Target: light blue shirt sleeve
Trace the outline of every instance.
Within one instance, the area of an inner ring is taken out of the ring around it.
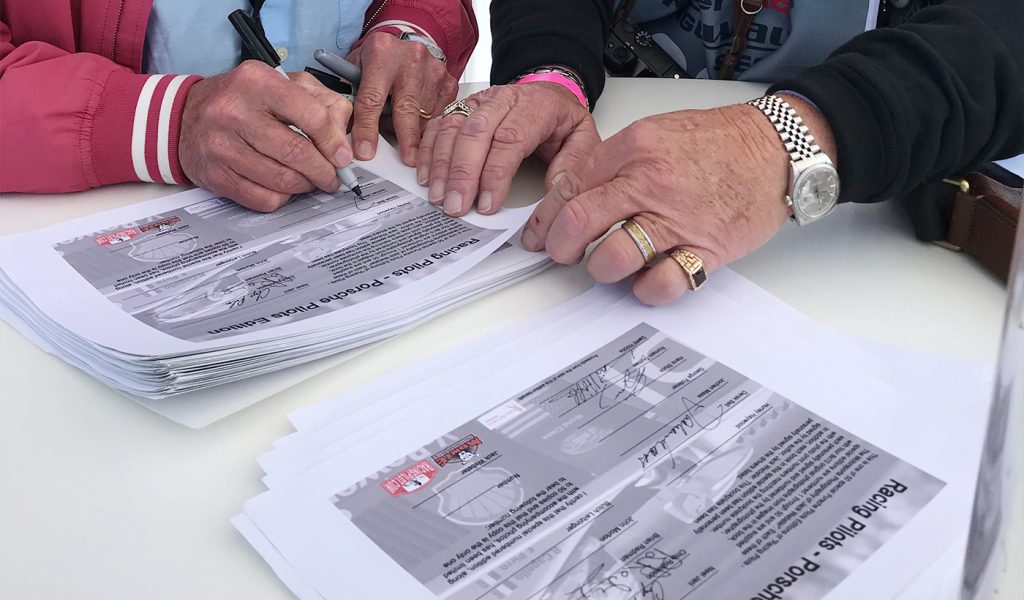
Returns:
[[[232,69],[239,63],[241,45],[239,37],[226,18],[235,9],[250,10],[249,0],[207,0],[200,2],[177,0],[154,0],[149,20],[143,58],[143,70],[148,73],[195,74],[209,76]],[[313,51],[322,48],[342,55],[346,55],[361,35],[365,13],[372,0],[267,0],[260,11],[260,18],[269,41],[284,55],[283,66],[287,71],[300,71],[306,66],[316,64],[312,57]]]

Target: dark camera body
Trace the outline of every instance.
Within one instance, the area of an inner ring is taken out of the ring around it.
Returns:
[[[604,67],[611,76],[676,78],[674,79],[691,78],[652,38],[650,33],[637,27],[627,19],[620,19],[614,24],[604,51]]]

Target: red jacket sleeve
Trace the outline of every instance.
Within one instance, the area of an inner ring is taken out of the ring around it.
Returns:
[[[403,31],[414,31],[432,39],[445,53],[449,73],[457,79],[461,77],[479,37],[478,27],[472,5],[472,0],[375,0],[367,10],[365,28],[367,34],[382,30],[397,34]]]
[[[9,26],[0,21],[0,192],[71,192],[113,183],[139,180],[181,184],[188,183],[178,163],[177,142],[185,95],[198,76],[140,75],[97,54],[68,51],[41,41],[27,41],[15,46]]]

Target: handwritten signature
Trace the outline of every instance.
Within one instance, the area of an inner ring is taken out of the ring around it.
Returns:
[[[270,295],[273,289],[287,287],[295,278],[295,276],[278,273],[268,273],[247,282],[246,286],[251,287],[247,295],[238,296],[231,299],[225,303],[229,308],[234,309],[240,308],[246,305],[247,300],[257,303],[266,298]]]
[[[607,410],[633,397],[648,385],[650,378],[645,374],[651,359],[647,355],[638,359],[632,355],[627,355],[629,366],[621,371],[615,369],[614,363],[602,366],[586,377],[570,386],[564,393],[547,400],[548,403],[554,403],[566,398],[572,402],[571,408],[576,408],[595,399],[600,410]],[[614,387],[616,391],[613,396],[609,393]]]
[[[674,571],[680,567],[687,553],[684,549],[673,553],[668,553],[652,548],[639,557],[617,569],[609,575],[603,575],[605,571],[605,563],[599,564],[587,577],[581,585],[571,590],[567,595],[574,600],[582,600],[619,598],[625,600],[664,600],[665,593],[661,580],[672,576]]]
[[[705,407],[702,403],[692,401],[683,395],[681,399],[686,409],[682,415],[672,425],[668,431],[637,458],[644,469],[654,462],[664,453],[668,453],[672,461],[672,468],[676,467],[674,452],[679,445],[697,431],[713,430],[719,426],[725,410],[722,405],[718,404],[718,414],[703,423]],[[671,448],[669,442],[674,436],[683,438]]]

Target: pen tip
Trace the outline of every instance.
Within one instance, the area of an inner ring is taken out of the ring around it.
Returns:
[[[351,189],[361,201],[364,199],[360,186],[357,184],[358,185],[354,185]]]

